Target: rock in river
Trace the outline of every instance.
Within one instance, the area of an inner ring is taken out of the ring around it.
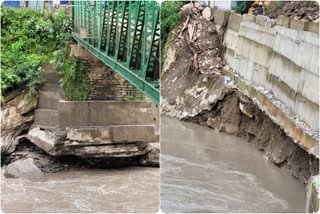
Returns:
[[[10,164],[5,167],[4,176],[8,178],[21,178],[30,180],[35,181],[43,181],[44,179],[44,175],[40,169],[33,163],[33,159],[31,158],[27,158],[29,159],[19,160],[18,160]]]

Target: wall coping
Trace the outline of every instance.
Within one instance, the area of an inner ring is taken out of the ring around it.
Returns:
[[[305,31],[319,34],[319,29],[320,23],[312,22],[308,22],[291,18],[285,17],[281,15],[276,18],[277,19],[272,19],[266,16],[262,15],[254,16],[255,15],[245,14],[241,15],[231,11],[231,16],[230,14],[229,20],[230,22],[230,19],[235,19],[235,17],[238,17],[237,22],[240,18],[240,22],[252,22],[264,27],[272,27],[276,25],[278,25],[291,29],[299,31]],[[213,13],[217,12],[221,14],[225,14],[228,10],[215,9]],[[232,29],[236,30],[233,26]]]

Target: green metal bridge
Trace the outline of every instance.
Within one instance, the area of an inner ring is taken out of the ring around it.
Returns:
[[[159,67],[160,45],[160,25],[159,21],[160,9],[159,4],[155,1],[116,1],[98,0],[94,1],[90,0],[75,0],[73,3],[73,36],[76,41],[107,65],[112,68],[145,94],[158,104],[160,99],[159,92],[160,91],[159,82],[160,71]]]

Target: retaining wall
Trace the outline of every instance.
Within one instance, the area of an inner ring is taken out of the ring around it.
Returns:
[[[151,102],[139,101],[134,102],[116,101],[81,101],[83,102],[59,100],[59,127],[76,127],[99,126],[124,125],[142,125],[155,124],[157,123],[156,118],[157,111],[152,108],[155,108]]]
[[[141,92],[132,85],[125,79],[120,75],[107,66],[101,61],[84,48],[76,44],[70,44],[70,56],[76,56],[88,61],[88,79],[90,83],[92,89],[89,95],[89,100],[125,100],[131,96],[138,96],[145,100],[145,97],[142,92]]]
[[[312,129],[319,130],[319,24],[306,22],[282,17],[278,17],[275,21],[265,16],[254,16],[246,14],[242,16],[231,12],[228,22],[228,27],[225,36],[225,41],[227,48],[225,59],[232,69],[244,79],[252,82],[270,91],[282,102],[287,106]],[[218,29],[225,17],[226,11],[216,10],[214,16]]]
[[[238,88],[253,99],[271,118],[283,128],[290,137],[297,143],[310,153],[317,155],[319,147],[319,23],[311,23],[287,18],[281,16],[274,20],[264,16],[242,15],[231,13],[224,39],[227,49],[224,59],[229,66],[229,72],[225,72],[226,75],[231,76]],[[213,10],[215,23],[218,30],[223,21],[226,16],[227,12],[222,10]]]

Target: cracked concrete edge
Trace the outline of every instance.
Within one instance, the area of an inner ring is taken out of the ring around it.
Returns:
[[[299,120],[297,115],[287,108],[281,101],[274,97],[274,95],[268,91],[265,94],[266,89],[251,82],[243,79],[238,75],[228,70],[223,69],[223,73],[233,79],[239,91],[251,98],[254,103],[265,113],[266,113],[273,122],[281,127],[287,135],[289,137],[297,144],[303,149],[312,155],[319,159],[319,132],[312,129],[303,121]]]

